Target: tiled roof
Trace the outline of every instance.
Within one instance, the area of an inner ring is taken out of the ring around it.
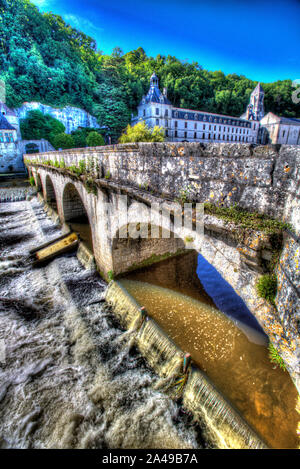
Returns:
[[[280,117],[280,123],[294,125],[300,125],[300,119],[296,118],[286,117]]]
[[[151,86],[147,94],[142,100],[140,104],[142,104],[145,102],[146,104],[151,103],[169,104],[170,105],[171,103],[164,94],[162,94],[158,87]]]
[[[0,117],[0,130],[16,130],[7,120],[3,114],[1,112]]]
[[[167,98],[160,90],[158,84],[158,79],[155,73],[154,71],[150,79],[150,88],[146,96],[145,95],[139,105],[151,103],[166,104],[171,105],[171,103]]]

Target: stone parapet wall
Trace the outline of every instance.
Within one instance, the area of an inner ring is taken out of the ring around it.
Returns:
[[[30,156],[31,159],[59,161],[64,160],[66,166],[78,165],[80,160],[93,161],[99,178],[105,178],[136,187],[153,191],[159,195],[174,198],[185,196],[189,199],[201,202],[210,202],[227,206],[236,204],[246,209],[253,210],[281,219],[292,224],[298,233],[300,233],[300,146],[253,146],[244,144],[157,143],[139,143],[69,150],[58,152],[51,152]]]

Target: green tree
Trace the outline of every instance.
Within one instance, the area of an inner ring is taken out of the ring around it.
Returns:
[[[74,146],[74,141],[71,135],[69,134],[64,133],[60,133],[60,134],[55,135],[53,142],[54,147],[57,149],[66,149],[73,148]]]
[[[20,124],[21,133],[23,139],[28,140],[33,140],[46,139],[53,145],[54,140],[56,135],[65,132],[65,126],[61,122],[49,115],[44,115],[41,111],[37,110],[29,111],[25,119],[21,119]]]
[[[79,128],[71,132],[72,137],[74,141],[74,147],[78,148],[82,148],[87,146],[87,138],[88,134],[94,131],[96,131],[98,134],[98,130],[93,128],[89,128],[85,127],[87,128]]]
[[[164,130],[156,125],[153,129],[148,127],[144,122],[140,122],[133,126],[128,125],[125,132],[121,136],[119,139],[119,143],[140,142],[164,142]]]
[[[102,135],[95,131],[89,133],[86,140],[87,146],[92,147],[101,146],[105,144],[104,140],[102,136]]]

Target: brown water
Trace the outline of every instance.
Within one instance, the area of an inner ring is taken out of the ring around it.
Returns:
[[[133,280],[123,279],[121,283],[139,303],[145,306],[149,314],[175,342],[181,349],[191,354],[193,360],[210,378],[218,388],[236,407],[244,417],[272,448],[297,448],[299,444],[297,436],[297,427],[299,416],[295,409],[297,401],[297,392],[288,374],[273,365],[270,361],[268,355],[268,350],[261,335],[249,328],[242,330],[223,314],[208,304],[207,297],[200,301],[183,294],[149,283]],[[146,273],[130,274],[136,277],[140,275],[145,279]],[[191,283],[189,290],[194,290]]]
[[[72,221],[69,223],[72,231],[73,231],[78,234],[80,238],[89,249],[89,250],[93,252],[93,246],[91,229],[89,224],[85,221],[80,220]]]

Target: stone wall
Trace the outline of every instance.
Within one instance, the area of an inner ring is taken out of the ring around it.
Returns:
[[[21,172],[25,172],[25,167],[23,161],[22,154],[20,150],[18,142],[0,142],[0,173],[8,173]]]
[[[176,254],[180,251],[184,250],[185,246],[183,240],[176,238],[154,239],[140,239],[142,238],[134,239],[129,238],[127,239],[116,239],[113,245],[113,265],[115,275],[147,265],[147,263],[151,264],[163,259],[167,256]]]

